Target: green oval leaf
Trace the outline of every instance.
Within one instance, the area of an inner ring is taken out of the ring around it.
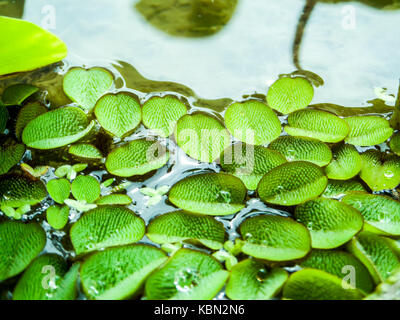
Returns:
[[[87,203],[92,203],[97,200],[100,196],[101,190],[100,183],[97,179],[92,176],[88,176],[80,175],[72,182],[71,187],[71,191],[76,200],[80,201],[84,201]]]
[[[178,120],[175,132],[175,138],[179,147],[192,158],[205,162],[212,162],[219,157],[221,153],[230,143],[230,135],[223,125],[215,118],[199,113],[197,114],[189,115],[185,115]]]
[[[180,249],[175,253],[163,267],[150,275],[145,284],[145,294],[148,300],[211,300],[222,288],[228,277],[229,273],[223,269],[221,264],[215,259],[206,253],[189,249]]]
[[[254,145],[260,145],[267,144],[278,137],[282,130],[281,124],[277,116],[273,110],[264,103],[254,100],[250,100],[244,102],[231,104],[226,111],[224,116],[226,127],[232,135],[241,141]]]
[[[31,121],[36,118],[40,115],[48,111],[47,108],[40,103],[36,102],[32,103],[30,103],[24,106],[20,111],[17,117],[15,128],[15,134],[20,141],[22,137],[22,133],[27,124]]]
[[[321,168],[314,164],[309,162],[296,161],[294,162],[287,162],[269,171],[261,180],[257,190],[260,197],[265,202],[289,206],[298,204],[318,196],[324,191],[327,185],[327,179]]]
[[[355,208],[361,212],[365,222],[364,229],[373,232],[386,235],[400,235],[400,202],[386,196],[358,193],[345,196],[342,200],[345,203]]]
[[[321,195],[322,197],[331,198],[340,198],[347,194],[355,192],[367,192],[363,185],[359,182],[354,180],[328,180],[328,182],[327,186],[325,190]]]
[[[148,276],[153,271],[167,260],[165,253],[159,249],[146,245],[130,245],[121,247],[107,249],[104,251],[93,254],[83,263],[81,270],[81,278],[84,292],[90,299],[105,300],[118,300],[127,298],[136,294]]]
[[[392,151],[394,153],[399,156],[400,156],[400,133],[398,132],[397,132],[391,137],[390,142],[390,148]]]
[[[349,134],[345,140],[346,142],[354,145],[363,146],[371,146],[379,144],[385,142],[393,134],[393,130],[390,126],[389,121],[379,116],[356,116],[350,117],[344,119],[350,127],[350,131]]]
[[[74,67],[69,70],[64,77],[63,82],[63,89],[66,95],[84,109],[89,110],[94,107],[98,99],[110,89],[113,83],[113,75],[107,70],[102,68],[96,67],[88,69],[78,68]]]
[[[312,99],[314,94],[314,90],[310,82],[306,79],[302,77],[295,77],[291,78],[287,77],[283,77],[274,82],[269,89],[267,93],[267,102],[270,107],[284,114],[287,114],[306,107],[308,106]]]
[[[1,99],[5,106],[9,106],[20,105],[28,98],[39,90],[37,87],[29,84],[25,84],[21,83],[22,84],[15,84],[7,87],[3,92]]]
[[[310,233],[313,248],[326,249],[330,249],[338,247],[342,245],[348,241],[363,228],[363,220],[359,211],[344,203],[332,199],[320,198],[315,198],[317,199],[310,200],[297,206],[295,210],[295,217],[297,221],[305,225],[308,229]]]
[[[268,300],[276,296],[282,288],[288,277],[288,273],[283,269],[277,268],[269,269],[261,262],[251,259],[247,259],[240,262],[233,267],[225,290],[228,297],[233,300]]]
[[[63,178],[64,179],[54,179],[49,181],[46,186],[48,192],[54,201],[60,204],[63,204],[65,200],[69,198],[71,188],[70,183],[67,179]]]
[[[248,145],[241,143],[237,143],[224,150],[220,157],[221,167],[226,172],[234,175],[242,180],[248,190],[255,190],[259,182],[264,175],[272,169],[286,162],[285,157],[278,152],[269,149],[265,147],[259,146]]]
[[[352,178],[360,172],[362,163],[361,158],[357,150],[354,146],[346,144],[340,144],[332,148],[333,155],[333,159],[331,163],[326,167],[325,172],[329,179],[343,180],[347,180]]]
[[[84,214],[72,227],[70,231],[70,235],[71,241],[77,254],[85,253],[112,246],[128,244],[139,241],[143,236],[145,232],[145,226],[144,221],[127,208],[115,206],[101,206],[101,207],[91,210]]]
[[[300,110],[293,113],[288,116],[288,124],[283,128],[289,135],[296,136],[302,136],[314,138],[326,142],[336,143],[344,139],[349,134],[350,129],[346,121],[331,113],[323,111],[311,109],[304,110]]]
[[[124,177],[128,177],[136,175],[143,175],[147,173],[160,168],[166,164],[169,158],[169,153],[164,146],[163,146],[158,142],[152,141],[148,141],[144,139],[140,139],[138,140],[134,140],[123,146],[114,149],[107,157],[105,164],[108,172],[114,175]]]
[[[208,216],[194,214],[177,211],[163,214],[152,220],[148,226],[147,233],[147,237],[152,241],[159,244],[180,242],[187,240],[198,242],[214,250],[218,250],[222,248],[225,238],[225,230],[223,224],[212,217]]]
[[[22,20],[0,16],[0,30],[7,30],[7,32],[2,32],[0,36],[0,44],[3,49],[0,54],[0,75],[33,70],[59,61],[65,58],[67,54],[67,49],[65,44],[54,35],[30,22]]]
[[[64,228],[68,222],[69,214],[69,207],[67,206],[60,207],[56,206],[50,206],[46,211],[46,219],[50,226],[55,229],[59,230]]]
[[[103,96],[97,101],[94,112],[98,121],[105,130],[120,138],[134,130],[140,123],[142,116],[142,112],[140,106],[140,102],[132,95],[126,92],[122,92],[115,94],[108,94]]]
[[[21,160],[25,152],[25,146],[21,144],[13,144],[6,146],[7,145],[1,146],[0,147],[0,175],[6,174],[13,167]]]
[[[124,205],[128,205],[133,202],[132,201],[132,200],[128,195],[122,194],[112,194],[104,196],[103,196],[98,199],[95,203],[98,205],[110,205],[115,204]]]
[[[43,249],[46,243],[46,236],[44,231],[38,224],[32,223],[26,224],[14,221],[8,221],[0,224],[0,281],[2,281],[18,274],[26,268],[29,264]]]
[[[319,141],[319,140],[307,137],[302,137],[282,136],[273,141],[269,146],[270,149],[277,151],[284,155],[288,161],[306,161],[311,162],[319,166],[325,166],[329,164],[332,158],[332,153],[328,146],[323,142]]]
[[[69,153],[75,156],[80,158],[91,159],[101,159],[104,157],[103,156],[99,149],[94,146],[90,144],[75,144],[71,146],[70,146],[68,150]]]
[[[272,215],[261,215],[246,219],[239,227],[244,243],[241,249],[243,253],[247,254],[256,258],[264,259],[270,261],[285,261],[298,259],[303,257],[311,250],[311,239],[308,230],[301,224],[288,217]]]
[[[74,107],[65,107],[44,113],[28,123],[23,131],[22,137],[22,141],[29,147],[37,149],[52,149],[64,146],[77,141],[82,138],[91,130],[94,125],[93,121],[89,124],[85,113],[81,109]]]
[[[175,127],[178,120],[187,113],[187,108],[185,104],[179,99],[174,96],[169,95],[162,97],[153,97],[148,100],[144,103],[142,111],[143,115],[143,124],[148,128],[152,130],[156,131],[156,133],[162,137],[166,137],[170,136],[173,132]]]
[[[169,200],[175,205],[180,208],[193,213],[213,215],[226,215],[233,214],[243,209],[245,205],[246,189],[241,180],[231,175],[223,173],[207,173],[187,177],[177,183],[170,189],[169,196]]]

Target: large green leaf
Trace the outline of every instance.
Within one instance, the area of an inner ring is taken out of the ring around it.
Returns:
[[[333,159],[329,165],[327,166],[325,171],[327,176],[329,179],[346,180],[350,179],[357,175],[360,172],[362,163],[361,158],[357,150],[354,146],[347,144],[338,144],[332,148]]]
[[[30,22],[6,17],[0,15],[0,49],[0,75],[18,72],[28,71],[48,65],[59,61],[65,58],[67,54],[67,49],[65,44],[54,35]]]
[[[9,170],[21,160],[25,152],[25,146],[21,144],[11,144],[13,145],[4,146],[0,146],[0,175],[7,173]]]
[[[86,201],[87,203],[91,203],[95,201],[99,198],[101,191],[100,183],[97,179],[92,176],[88,176],[80,175],[72,182],[71,187],[71,191],[76,200],[82,201]]]

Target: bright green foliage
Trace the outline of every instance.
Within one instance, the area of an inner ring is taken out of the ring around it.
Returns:
[[[71,183],[71,191],[75,199],[79,201],[86,201],[86,203],[92,203],[96,201],[100,196],[101,191],[100,184],[98,180],[92,176],[86,175],[88,176],[80,175]]]
[[[73,155],[80,158],[93,159],[102,159],[103,157],[99,149],[94,146],[90,144],[85,144],[81,143],[83,144],[75,144],[69,147],[68,152]]]
[[[394,153],[399,156],[400,156],[400,133],[398,132],[397,132],[391,137],[390,142],[390,148],[392,151]]]
[[[52,149],[67,145],[77,141],[82,138],[92,129],[94,122],[89,123],[85,113],[81,109],[74,107],[63,107],[40,115],[36,118],[28,123],[23,131],[22,137],[22,141],[29,147],[37,149]]]
[[[295,210],[295,217],[297,221],[305,225],[308,229],[311,235],[312,245],[313,248],[326,249],[330,249],[338,247],[342,245],[348,241],[363,228],[363,220],[359,211],[346,204],[333,199],[321,198],[315,198],[317,199],[310,200],[297,206]]]
[[[0,16],[0,30],[3,30],[0,35],[0,46],[2,49],[0,53],[0,75],[33,70],[59,61],[65,58],[67,54],[67,49],[65,44],[54,35],[30,22],[27,21]]]
[[[288,278],[288,273],[283,269],[278,268],[270,269],[266,267],[263,263],[253,259],[246,259],[235,265],[232,270],[226,288],[226,295],[233,300],[267,300],[272,298],[277,295],[282,288],[285,282]]]
[[[350,205],[360,211],[365,221],[364,229],[379,234],[400,236],[400,202],[389,197],[380,195],[364,194],[357,193],[345,196],[342,201],[347,204]]]
[[[389,121],[379,116],[352,116],[344,119],[350,127],[350,132],[348,136],[345,140],[346,142],[354,145],[363,146],[371,146],[379,144],[385,142],[393,134],[393,130],[390,126]]]
[[[290,276],[283,289],[283,299],[300,300],[361,300],[364,296],[360,290],[349,288],[344,288],[342,284],[342,279],[336,276],[321,270],[309,268],[304,269],[296,272]]]
[[[243,253],[247,254],[254,257],[271,261],[285,261],[298,259],[303,257],[311,250],[311,240],[310,235],[306,227],[290,218],[281,216],[271,215],[261,215],[246,219],[239,227],[244,243],[241,249]]]
[[[159,244],[180,242],[186,240],[198,242],[214,250],[221,249],[225,239],[225,230],[222,223],[209,216],[200,215],[178,211],[163,214],[152,220],[148,226],[147,233],[147,237],[152,241]]]
[[[70,235],[71,241],[77,254],[85,253],[112,246],[128,244],[139,241],[143,236],[145,232],[145,226],[144,221],[127,208],[115,206],[101,206],[86,213],[73,225],[70,231]]]
[[[361,157],[355,147],[351,145],[345,144],[339,144],[332,148],[333,155],[333,159],[331,163],[326,167],[325,172],[329,179],[343,180],[347,180],[352,178],[360,172],[362,164]]]
[[[70,183],[67,179],[64,178],[60,179],[54,179],[49,181],[46,186],[48,192],[54,201],[60,204],[63,204],[65,200],[69,198],[71,186],[70,187]]]
[[[60,207],[56,206],[50,206],[46,211],[46,219],[50,226],[54,228],[55,229],[59,230],[64,228],[68,222],[69,214],[69,207],[67,206]]]
[[[347,246],[349,251],[355,255],[368,269],[376,285],[377,284],[387,279],[394,270],[400,267],[400,260],[392,248],[388,238],[378,236],[378,235],[368,232],[361,232],[356,237],[351,240]]]
[[[269,89],[267,93],[267,102],[270,107],[284,114],[287,114],[306,107],[308,106],[312,99],[314,94],[314,90],[311,84],[307,79],[300,77],[288,78],[290,77],[283,77],[274,82]]]
[[[168,95],[163,97],[158,97],[156,96],[151,98],[144,103],[142,111],[143,117],[143,124],[148,128],[154,131],[162,137],[166,137],[170,136],[173,132],[177,121],[183,116],[187,113],[187,107],[181,100],[176,97],[171,95]]]
[[[374,191],[379,191],[387,189],[392,189],[398,186],[400,182],[400,157],[392,154],[388,154],[382,153],[377,150],[368,150],[361,154],[362,162],[362,166],[360,174],[361,179]]]
[[[234,175],[242,180],[248,190],[255,190],[259,182],[264,175],[272,169],[286,162],[285,157],[278,152],[272,150],[265,147],[259,146],[248,145],[241,143],[237,143],[224,150],[220,157],[221,167],[226,172]]]
[[[0,281],[10,278],[18,274],[25,269],[34,258],[41,252],[45,245],[46,241],[46,236],[44,231],[38,224],[34,223],[25,224],[21,222],[11,221],[0,223]]]
[[[35,93],[40,89],[32,85],[26,84],[21,84],[23,83],[20,84],[15,84],[8,87],[4,90],[2,95],[1,97],[2,103],[6,106],[20,105],[29,97]],[[1,19],[0,22],[1,24]]]
[[[288,120],[288,125],[283,128],[289,135],[296,136],[302,136],[314,138],[326,142],[336,143],[344,139],[349,133],[350,129],[346,121],[331,113],[325,111],[310,109],[303,110],[300,110],[289,115]]]
[[[7,123],[9,118],[9,114],[7,108],[5,106],[1,105],[1,101],[0,104],[0,134],[2,134],[6,128]]]
[[[87,70],[82,68],[71,68],[64,77],[63,82],[63,89],[66,95],[84,109],[89,110],[93,108],[98,99],[110,89],[113,83],[113,75],[107,70],[99,67],[95,67]]]
[[[284,155],[288,161],[306,161],[311,162],[317,165],[322,167],[328,165],[332,158],[332,153],[328,146],[325,143],[313,138],[305,137],[282,136],[273,141],[269,146],[270,149],[277,151]]]
[[[351,268],[354,268],[355,280],[355,287],[365,293],[369,293],[373,290],[374,286],[373,280],[366,267],[356,258],[352,254],[338,250],[323,250],[315,249],[308,255],[306,259],[301,262],[301,267],[318,269],[329,273],[335,275],[343,280],[348,275]]]
[[[13,292],[13,300],[74,300],[77,295],[77,285],[76,285],[78,274],[77,267],[72,267],[69,273],[68,271],[67,264],[61,256],[54,254],[44,254],[34,260],[27,269],[19,280]]]
[[[26,105],[21,109],[17,117],[15,128],[15,134],[20,141],[22,137],[22,133],[27,124],[34,119],[40,115],[48,111],[48,110],[45,106],[40,103],[36,102],[34,102]]]
[[[128,195],[122,194],[112,194],[104,196],[103,196],[98,199],[95,203],[98,205],[129,205],[132,201],[132,200]]]
[[[229,174],[221,173],[208,173],[190,176],[173,185],[169,193],[169,200],[178,207],[187,211],[195,213],[213,215],[226,215],[233,214],[243,209],[245,205],[246,189],[240,179]]]
[[[5,174],[21,160],[25,152],[25,146],[21,144],[12,144],[12,145],[5,146],[7,145],[1,146],[0,147],[0,175]]]
[[[231,104],[226,111],[224,117],[226,127],[233,136],[246,143],[254,145],[262,145],[267,144],[278,137],[282,130],[280,121],[274,111],[265,104],[256,100],[251,100],[243,102]]]
[[[45,186],[40,180],[31,180],[21,175],[8,175],[0,178],[0,205],[4,205],[16,208],[27,204],[34,205],[42,201],[46,197],[47,193]]]
[[[325,190],[321,195],[322,197],[331,198],[338,198],[342,197],[347,194],[355,192],[367,192],[364,187],[360,182],[353,180],[328,180],[328,182],[327,186]]]
[[[321,168],[311,162],[296,161],[294,162],[287,162],[269,171],[261,180],[257,190],[259,195],[262,200],[268,203],[278,204],[288,206],[295,205],[318,196],[324,191],[327,185],[327,179]]]
[[[213,162],[220,156],[221,152],[229,146],[230,142],[230,137],[229,133],[221,123],[217,119],[203,114],[199,113],[197,114],[185,115],[179,119],[174,133],[178,146],[187,154],[194,159],[206,162]]]
[[[221,264],[215,259],[206,253],[189,249],[180,249],[173,255],[163,267],[150,275],[145,284],[145,294],[148,300],[211,300],[221,290],[228,277],[229,273],[223,269]]]
[[[81,277],[83,288],[85,293],[90,299],[105,300],[118,300],[128,298],[135,295],[140,289],[148,275],[167,260],[165,253],[159,249],[146,245],[130,245],[120,247],[107,249],[101,252],[98,252],[90,256],[83,264],[81,270]]]
[[[166,164],[169,158],[169,153],[164,146],[163,146],[158,142],[152,141],[148,141],[144,139],[140,139],[131,141],[127,144],[113,150],[107,157],[105,165],[109,173],[117,176],[126,177],[137,175],[143,175],[147,173],[160,168]]]
[[[121,92],[116,94],[106,94],[97,101],[94,111],[97,119],[103,128],[110,133],[120,138],[134,130],[139,124],[141,120],[142,114],[139,101],[131,94],[125,92]]]

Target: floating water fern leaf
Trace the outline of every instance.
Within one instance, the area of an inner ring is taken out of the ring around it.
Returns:
[[[21,144],[10,144],[12,145],[4,146],[0,146],[0,175],[6,174],[7,172],[21,160],[25,152],[25,146]]]
[[[179,119],[187,113],[187,108],[185,104],[175,96],[168,95],[163,97],[153,97],[148,100],[144,103],[142,111],[143,115],[143,123],[146,127],[155,131],[159,135],[163,137],[168,137],[173,133],[176,123]]]
[[[67,206],[60,207],[56,206],[50,206],[46,211],[46,219],[50,226],[58,230],[63,229],[68,222],[69,214],[69,207]]]
[[[400,234],[400,202],[386,196],[368,194],[356,193],[345,196],[342,201],[360,211],[364,219],[364,230],[365,230],[380,234],[399,236]]]
[[[4,90],[2,95],[1,97],[2,103],[6,106],[20,105],[29,97],[38,91],[40,89],[35,86],[28,84],[15,84],[8,87]]]
[[[259,183],[257,191],[261,199],[266,202],[288,206],[295,205],[318,196],[324,191],[327,185],[327,179],[321,168],[311,162],[296,161],[294,162],[287,162],[271,170],[266,174],[264,176]]]
[[[3,30],[0,36],[0,45],[2,48],[0,55],[0,75],[18,72],[28,71],[48,65],[59,61],[65,58],[67,54],[67,49],[65,44],[54,35],[30,22],[22,20],[0,16],[0,30]]]
[[[363,185],[359,182],[354,180],[328,180],[328,183],[326,188],[322,194],[321,195],[322,197],[329,198],[339,198],[345,196],[343,195],[349,194],[355,192],[367,192]]]
[[[288,116],[288,125],[283,128],[289,135],[296,136],[302,136],[314,138],[326,142],[336,143],[344,139],[348,134],[350,130],[349,125],[342,119],[331,113],[319,110],[309,109],[300,110],[293,113]]]
[[[225,239],[225,232],[223,224],[217,221],[212,217],[182,212],[178,211],[160,215],[150,222],[147,231],[147,237],[152,241],[159,244],[179,242],[187,240],[198,242],[214,250],[218,250],[222,248],[223,243]]]
[[[121,92],[116,94],[109,94],[105,95],[98,100],[95,107],[94,112],[98,121],[105,130],[120,138],[132,131],[139,125],[142,117],[142,113],[139,101],[132,94],[125,92]]]
[[[228,277],[229,273],[223,269],[221,264],[215,259],[206,253],[189,249],[180,249],[174,254],[162,268],[152,273],[147,280],[145,286],[145,295],[150,300],[211,300],[221,290]]]
[[[96,253],[89,257],[83,264],[81,270],[81,277],[83,288],[85,293],[90,299],[105,300],[118,300],[127,298],[135,295],[141,287],[148,275],[167,260],[165,253],[161,250],[148,245],[129,245],[116,248],[105,249],[105,251]]]
[[[319,140],[307,137],[302,137],[282,136],[273,141],[269,146],[269,148],[278,152],[285,156],[288,161],[306,161],[311,162],[319,166],[325,166],[330,163],[332,157],[332,153],[328,146],[323,142],[319,141]]]
[[[48,111],[46,107],[40,103],[36,102],[32,103],[30,103],[24,106],[20,111],[17,117],[15,128],[15,133],[18,139],[21,140],[23,130],[28,123],[40,115]]]
[[[397,132],[391,137],[390,142],[390,148],[392,151],[394,153],[399,156],[400,156],[400,133],[398,132]]]
[[[314,94],[314,90],[310,82],[306,79],[302,77],[283,77],[274,82],[269,89],[267,93],[267,102],[270,107],[284,114],[287,114],[306,107],[308,106],[312,99]]]
[[[262,263],[253,259],[246,259],[235,265],[232,270],[226,288],[226,295],[233,300],[267,300],[272,298],[277,295],[282,288],[285,282],[288,278],[288,274],[284,269],[276,268],[270,270]]]
[[[143,175],[149,172],[160,168],[167,163],[169,156],[169,152],[158,142],[152,141],[148,141],[144,139],[137,140],[134,140],[123,146],[114,149],[107,157],[105,165],[109,173],[119,176],[128,177],[135,175]]]
[[[96,67],[87,70],[82,68],[76,68],[76,67],[69,70],[64,77],[63,82],[63,89],[66,95],[84,109],[89,110],[94,108],[97,100],[110,89],[113,83],[113,75],[107,70],[102,68]]]
[[[0,281],[2,281],[18,274],[25,269],[34,258],[41,252],[45,245],[46,241],[46,236],[44,230],[37,224],[33,223],[25,224],[21,222],[8,221],[0,224]]]
[[[91,159],[101,159],[103,158],[102,154],[99,149],[94,146],[94,145],[89,144],[85,144],[81,143],[83,144],[75,144],[69,147],[68,152],[73,155],[80,158]]]
[[[278,137],[282,130],[281,124],[277,116],[273,110],[264,103],[254,100],[250,100],[240,103],[234,103],[229,106],[224,115],[225,124],[230,133],[239,140],[254,145],[260,145],[267,144]]]
[[[128,195],[122,194],[112,194],[104,196],[103,196],[98,199],[95,203],[98,205],[129,205],[132,201],[132,200]]]
[[[74,266],[68,271],[67,263],[65,261],[61,256],[54,254],[44,254],[34,260],[19,280],[13,292],[13,300],[74,300],[77,295],[77,289],[78,267]]]
[[[339,144],[332,148],[333,155],[333,159],[331,163],[326,167],[325,172],[329,179],[343,180],[347,180],[352,178],[360,172],[362,164],[361,157],[355,147],[351,145],[345,144]]]
[[[248,190],[255,190],[259,182],[264,175],[272,169],[286,162],[285,157],[278,152],[265,147],[248,145],[241,143],[237,143],[224,150],[220,157],[221,167],[226,172],[234,175],[242,180]]]
[[[300,263],[301,267],[306,268],[312,268],[321,270],[337,276],[338,277],[344,279],[350,270],[354,270],[355,276],[356,274],[354,286],[365,293],[369,293],[374,289],[374,284],[370,274],[366,267],[354,256],[347,252],[339,250],[322,250],[316,249],[311,251],[307,258]]]
[[[54,179],[49,181],[46,186],[48,192],[54,201],[60,204],[63,204],[65,200],[69,198],[71,188],[70,183],[67,179],[63,178],[61,179]]]
[[[360,300],[365,296],[360,290],[353,288],[344,288],[342,284],[342,279],[334,275],[321,270],[310,268],[306,268],[296,272],[290,276],[283,289],[283,299],[300,300]]]
[[[52,149],[64,146],[77,141],[85,136],[91,130],[94,125],[93,121],[89,124],[86,114],[80,109],[75,107],[65,107],[44,113],[28,123],[22,133],[22,141],[29,147],[37,149]]]
[[[350,127],[350,131],[348,135],[345,140],[346,142],[354,145],[363,146],[371,146],[379,144],[385,142],[393,134],[393,130],[390,126],[389,121],[379,116],[356,116],[350,117],[344,119]]]
[[[212,162],[219,157],[221,153],[230,143],[230,136],[228,132],[218,120],[212,117],[198,113],[199,114],[185,115],[179,119],[175,131],[175,136],[178,146],[187,154],[194,159],[206,162]]]
[[[240,179],[229,174],[221,173],[207,173],[187,177],[174,185],[169,192],[169,200],[178,207],[187,211],[195,213],[213,215],[227,215],[235,213],[244,208],[244,203],[246,195],[246,188]]]
[[[342,245],[348,241],[363,228],[363,220],[360,212],[356,209],[344,203],[332,199],[320,198],[315,198],[317,199],[310,200],[297,206],[295,210],[295,217],[297,221],[305,225],[308,229],[311,235],[312,247],[322,249],[330,249],[338,247]]]
[[[98,180],[92,176],[86,175],[88,176],[80,175],[71,183],[71,191],[75,199],[79,201],[84,201],[87,203],[92,203],[96,201],[99,197],[101,192],[100,184]]]
[[[261,215],[246,219],[239,227],[244,243],[241,249],[242,252],[256,258],[264,259],[270,261],[285,261],[298,259],[303,257],[311,250],[311,240],[310,235],[306,227],[290,218],[272,215]]]
[[[77,254],[85,253],[102,248],[133,243],[140,240],[143,236],[145,232],[145,226],[144,221],[127,208],[115,206],[101,206],[86,213],[73,225],[70,231],[70,235],[71,241]]]
[[[387,189],[392,189],[398,186],[400,182],[400,157],[394,155],[390,155],[380,152],[376,150],[368,150],[361,154],[362,164],[360,175],[361,179],[374,191],[379,191]]]

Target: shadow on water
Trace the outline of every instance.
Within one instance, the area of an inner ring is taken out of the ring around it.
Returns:
[[[24,11],[25,0],[14,0],[12,1],[8,0],[8,1],[4,0],[0,0],[0,16],[6,16],[16,18],[22,18]]]

